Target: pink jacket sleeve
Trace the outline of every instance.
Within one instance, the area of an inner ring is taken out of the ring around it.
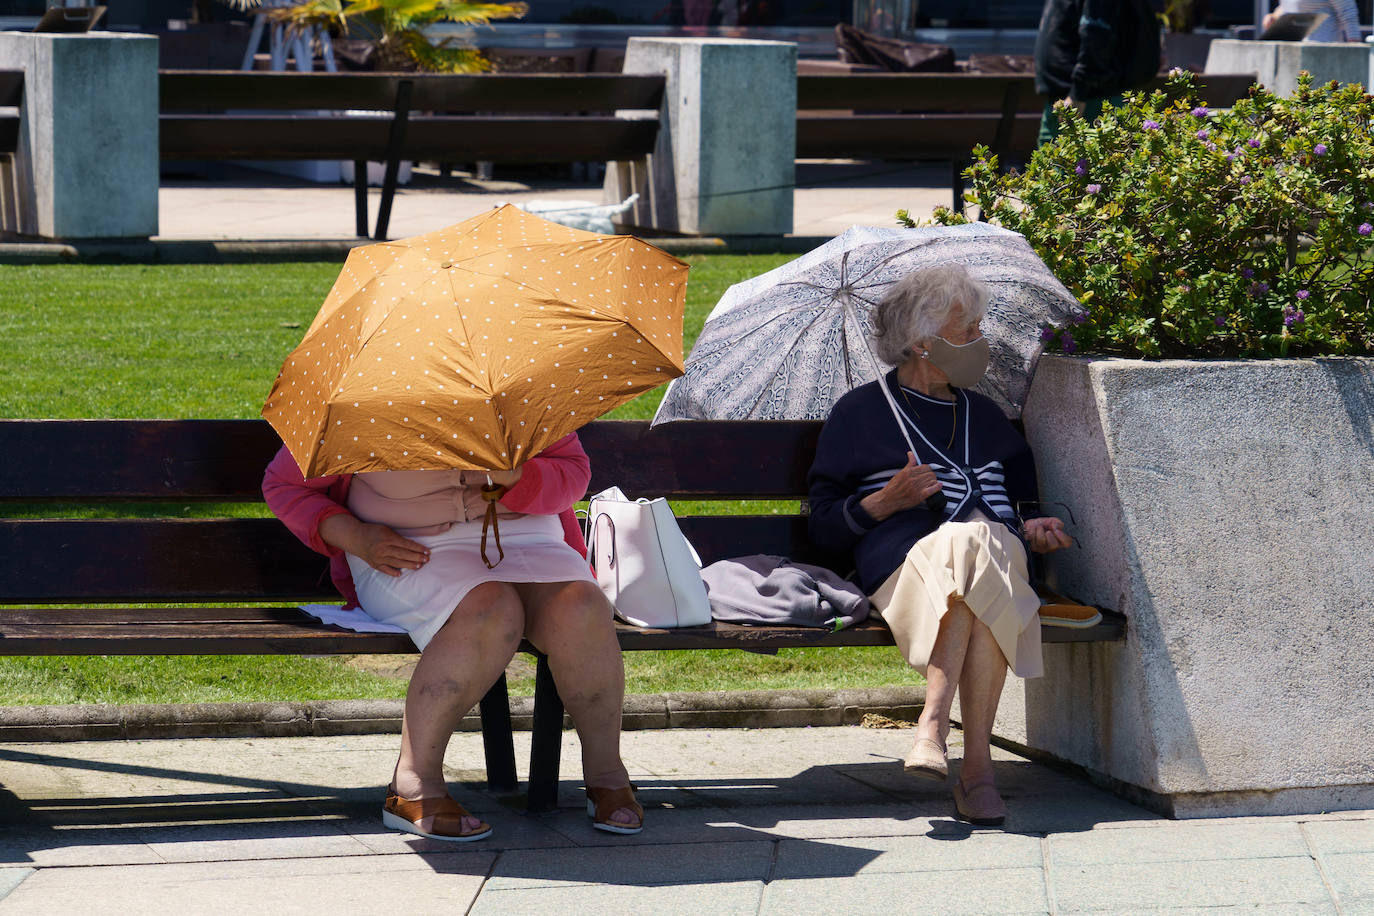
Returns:
[[[521,478],[501,499],[501,503],[512,511],[530,514],[552,515],[562,513],[584,497],[591,479],[590,462],[575,433],[571,433],[550,446],[525,464]]]
[[[276,516],[304,543],[316,552],[332,557],[342,555],[342,551],[324,542],[319,535],[320,524],[328,517],[349,511],[330,492],[337,492],[343,480],[338,476],[305,479],[288,450],[283,446],[268,465],[263,481],[262,490],[266,503]]]

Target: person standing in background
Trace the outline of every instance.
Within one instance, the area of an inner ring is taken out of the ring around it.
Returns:
[[[1328,17],[1305,37],[1303,41],[1324,42],[1360,42],[1361,30],[1355,0],[1279,0],[1277,7],[1265,16],[1262,22],[1263,29],[1268,29],[1280,15],[1288,13],[1325,13]]]
[[[1158,72],[1161,62],[1161,21],[1149,0],[1046,0],[1035,46],[1036,90],[1047,99],[1037,143],[1051,142],[1058,133],[1059,123],[1052,106],[1061,100],[1078,108],[1089,121],[1100,115],[1104,101],[1120,106],[1123,92],[1148,83]]]

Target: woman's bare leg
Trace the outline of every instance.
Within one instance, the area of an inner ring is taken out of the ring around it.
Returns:
[[[487,582],[469,591],[446,623],[424,649],[410,682],[405,702],[400,755],[393,779],[393,788],[400,796],[412,799],[438,797],[448,793],[443,770],[443,756],[454,729],[503,672],[519,644],[525,621],[519,594],[509,583]],[[464,829],[476,828],[479,821],[464,819]],[[425,818],[419,825],[423,831],[431,828]]]
[[[949,730],[949,719],[956,690],[959,686],[974,625],[980,625],[967,605],[961,599],[950,599],[948,610],[943,617],[931,653],[926,674],[927,685],[925,705],[917,726],[916,737],[932,740],[944,748]]]
[[[963,759],[960,768],[960,777],[966,788],[993,780],[990,738],[1007,671],[1007,661],[991,630],[980,621],[975,621],[969,639],[959,684],[964,744]]]
[[[612,608],[598,587],[588,581],[517,584],[527,613],[526,633],[530,641],[546,655],[560,695],[575,725],[581,743],[584,780],[589,787],[618,788],[629,785],[629,778],[619,753],[624,692],[624,672],[621,651],[614,632]],[[633,827],[638,819],[627,809],[617,809],[611,820]]]

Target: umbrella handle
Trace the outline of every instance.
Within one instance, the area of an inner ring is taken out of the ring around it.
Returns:
[[[480,487],[482,499],[488,503],[484,515],[480,546],[481,557],[489,570],[496,567],[504,558],[504,552],[501,546],[499,535],[499,527],[497,519],[497,502],[507,491],[506,487],[493,484],[487,484]],[[487,558],[487,543],[488,527],[494,536],[496,546],[498,553],[498,560],[494,564]]]

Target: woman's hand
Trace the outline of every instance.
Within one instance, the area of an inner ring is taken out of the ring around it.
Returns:
[[[1046,516],[1027,520],[1023,524],[1023,533],[1032,551],[1042,554],[1047,554],[1072,545],[1074,540],[1065,533],[1063,523],[1059,518]]]
[[[515,485],[521,478],[523,474],[523,465],[510,470],[490,470],[483,472],[487,478],[488,476],[493,484],[509,488]],[[481,481],[485,484],[485,478]]]
[[[933,470],[929,465],[917,464],[913,453],[908,452],[908,463],[894,475],[882,489],[869,494],[862,499],[860,504],[876,520],[881,521],[901,511],[922,505],[931,496],[940,491],[941,486]]]
[[[340,513],[328,517],[319,526],[320,537],[327,543],[358,557],[375,569],[389,576],[396,577],[405,569],[418,569],[429,561],[430,551],[425,546],[398,534],[388,526],[363,522],[350,514]]]

